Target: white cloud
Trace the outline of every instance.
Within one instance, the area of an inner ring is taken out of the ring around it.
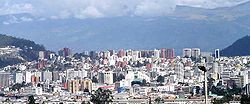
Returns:
[[[83,19],[86,18],[99,18],[104,17],[127,16],[164,16],[171,12],[175,9],[176,5],[182,5],[198,7],[205,8],[215,8],[220,7],[231,6],[236,5],[243,2],[250,1],[248,0],[0,0],[0,15],[14,14],[27,13],[40,18],[49,18],[58,19],[71,18],[71,17]]]
[[[17,17],[14,16],[10,16],[8,20],[4,21],[3,20],[3,24],[7,25],[15,23],[20,23],[20,22]]]
[[[20,20],[25,22],[29,22],[34,20],[33,19],[29,17],[21,17]]]
[[[6,3],[0,7],[0,15],[14,14],[25,13],[32,13],[33,8],[32,4],[27,3],[13,4]]]
[[[97,11],[97,8],[90,6],[86,8],[81,10],[77,13],[74,14],[76,18],[84,19],[85,18],[89,18],[87,17],[91,18],[95,18],[104,17],[104,13],[103,15],[98,9]]]
[[[250,0],[179,0],[178,3],[178,5],[182,5],[195,7],[206,8],[211,9],[221,7],[227,7],[234,6],[248,1]]]

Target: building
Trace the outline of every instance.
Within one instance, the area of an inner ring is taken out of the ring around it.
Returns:
[[[71,50],[68,48],[64,48],[58,51],[59,56],[61,56],[66,57],[71,56]]]
[[[39,51],[39,59],[42,60],[45,58],[45,52],[43,51]]]
[[[69,92],[74,93],[80,92],[79,91],[79,86],[80,84],[78,80],[68,80],[67,83],[68,87],[67,87]]]
[[[104,83],[109,84],[113,84],[113,72],[111,71],[107,71],[105,72],[104,73]]]
[[[83,70],[77,70],[71,69],[67,69],[66,74],[67,80],[77,78],[83,79],[83,78],[87,77],[87,71]]]
[[[43,71],[42,74],[42,81],[52,81],[52,72],[48,71]]]
[[[123,50],[118,51],[118,57],[122,57],[125,56],[126,53],[125,50],[121,49]]]
[[[14,75],[14,82],[17,83],[22,83],[24,81],[24,77],[23,73],[16,72]]]
[[[81,91],[84,92],[88,91],[87,92],[93,91],[92,90],[92,80],[90,79],[75,79],[71,80],[68,80],[67,83],[68,87],[67,87],[69,92],[73,93],[77,93]]]
[[[0,75],[0,88],[8,87],[10,84],[10,73],[1,72]]]
[[[28,71],[26,71],[25,74],[25,82],[27,83],[31,83],[31,79],[32,73]]]
[[[59,71],[53,71],[52,74],[52,81],[56,81],[60,80]]]
[[[247,84],[244,89],[244,94],[249,95],[250,95],[250,84]]]
[[[200,49],[198,48],[193,48],[192,51],[192,57],[195,58],[199,58],[201,54]]]
[[[166,52],[166,58],[169,59],[173,59],[175,57],[175,53],[174,49],[167,49]]]
[[[183,51],[183,57],[190,58],[192,54],[191,49],[189,48],[184,48]]]
[[[160,58],[160,51],[155,49],[154,52],[154,58]]]
[[[37,64],[37,69],[41,69],[45,67],[46,63],[46,61],[44,60],[39,60],[39,62]]]
[[[220,58],[220,50],[218,49],[216,49],[214,55],[215,58]]]
[[[166,58],[166,49],[162,48],[164,49],[161,49],[160,56],[160,58]]]

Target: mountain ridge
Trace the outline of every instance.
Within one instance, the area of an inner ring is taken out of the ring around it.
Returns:
[[[74,52],[94,50],[121,49],[121,48],[128,49],[143,49],[166,48],[175,48],[180,53],[182,48],[191,47],[196,47],[200,48],[204,51],[212,51],[218,48],[222,49],[232,43],[239,38],[250,33],[249,21],[250,13],[248,11],[249,2],[233,7],[211,9],[201,9],[193,7],[183,7],[183,9],[178,11],[178,6],[176,12],[167,16],[159,17],[140,17],[134,16],[105,18],[83,19],[70,18],[66,19],[50,19],[38,20],[34,19],[33,21],[16,23],[5,25],[0,23],[0,30],[2,33],[11,34],[16,37],[20,37],[36,41],[37,43],[45,45],[50,50],[56,51],[63,47],[70,47]],[[27,14],[19,14],[16,18],[27,17],[34,18]],[[11,18],[13,15],[5,18]]]
[[[246,36],[245,36],[237,40],[231,45],[222,50],[221,53],[222,56],[249,56],[250,54],[250,48],[249,50],[250,42],[250,36],[248,35]]]

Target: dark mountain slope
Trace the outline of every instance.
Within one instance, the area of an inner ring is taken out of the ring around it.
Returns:
[[[250,45],[250,36],[246,36],[238,40],[228,47],[222,50],[221,53],[223,56],[245,56],[250,55],[250,47],[249,49]]]

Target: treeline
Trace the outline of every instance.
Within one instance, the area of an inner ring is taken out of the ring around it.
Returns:
[[[36,44],[35,42],[28,40],[14,37],[1,34],[0,35],[0,47],[13,46],[18,47],[22,49],[31,49],[37,51],[45,51],[45,47],[42,45]]]
[[[10,65],[12,65],[23,62],[23,60],[16,58],[12,58],[0,57],[0,67],[4,67]]]

